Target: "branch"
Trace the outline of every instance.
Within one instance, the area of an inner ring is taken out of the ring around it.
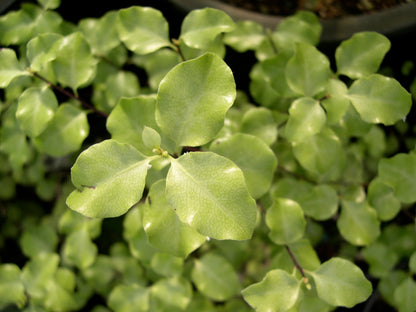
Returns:
[[[307,288],[308,288],[309,284],[309,281],[305,274],[304,270],[297,261],[294,255],[290,249],[289,246],[285,245],[286,249],[296,268],[300,273]]]

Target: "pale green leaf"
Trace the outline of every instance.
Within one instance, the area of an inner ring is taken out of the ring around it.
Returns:
[[[143,214],[143,225],[150,244],[164,252],[180,257],[185,257],[201,245],[206,241],[206,237],[201,235],[187,224],[181,222],[166,198],[165,189],[165,180],[160,180],[151,186],[148,196],[148,204],[144,207]]]
[[[141,199],[145,184],[145,180],[148,168],[148,164],[151,159],[148,159],[130,145],[119,143],[113,140],[107,140],[96,144],[85,150],[81,153],[71,170],[71,176],[74,186],[78,189],[71,193],[67,199],[67,203],[70,208],[87,216],[99,218],[110,217],[115,217],[123,214]]]
[[[416,201],[416,155],[412,154],[405,154],[401,153],[389,158],[380,160],[379,165],[379,177],[383,183],[387,184],[393,188],[395,197],[404,203],[412,203]]]
[[[37,0],[42,6],[45,10],[47,9],[51,9],[51,10],[55,9],[59,7],[61,3],[61,0]]]
[[[399,257],[397,253],[396,253],[384,244],[379,242],[375,242],[361,251],[362,256],[369,265],[369,272],[373,277],[380,278],[388,275],[389,273],[399,261]]]
[[[226,49],[225,44],[224,44],[222,39],[222,35],[218,35],[213,41],[208,42],[206,47],[198,49],[199,48],[193,48],[187,45],[186,45],[185,41],[181,40],[180,40],[179,44],[179,48],[183,56],[183,59],[186,60],[197,58],[208,52],[214,54],[215,54],[222,59],[224,59],[226,53]]]
[[[240,130],[241,132],[253,135],[259,138],[263,141],[269,146],[276,142],[277,136],[278,134],[277,123],[274,119],[272,111],[264,107],[257,108],[251,108],[245,112],[241,121],[241,126]]]
[[[355,79],[372,74],[378,71],[380,65],[385,55],[390,48],[390,43],[389,39],[381,34],[374,32],[362,32],[354,34],[351,38],[342,42],[337,48],[335,52],[335,57],[337,68],[337,73],[345,75],[352,79]]]
[[[62,39],[62,35],[51,33],[45,33],[47,34],[42,34],[30,40],[27,45],[26,50],[26,55],[30,62],[30,68],[35,71],[39,72],[44,69],[47,64],[55,59],[57,55],[59,49],[59,45],[55,44],[57,42]]]
[[[36,18],[30,11],[22,7],[22,9],[18,11],[10,11],[5,15],[0,17],[0,40],[1,44],[6,46],[13,45],[17,45],[22,44],[29,40],[33,34],[35,23],[34,19]]]
[[[11,264],[0,264],[0,308],[3,308],[9,305],[14,304],[21,308],[26,301],[25,289],[21,279],[21,272],[18,266],[10,263]]]
[[[216,153],[226,157],[234,162],[243,172],[248,189],[253,198],[258,198],[265,194],[270,187],[273,179],[275,170],[277,166],[277,159],[273,152],[265,143],[255,136],[244,134],[235,134],[235,135],[214,141],[210,146],[210,150]]]
[[[394,195],[394,189],[390,186],[382,181],[379,177],[371,181],[368,188],[368,200],[370,205],[376,210],[378,217],[381,221],[388,221],[392,219],[400,212],[401,206],[400,202]]]
[[[194,266],[191,272],[191,279],[199,291],[206,296],[217,301],[224,301],[229,299],[240,291],[240,287],[237,274],[234,270],[233,266],[224,258],[215,254],[205,254],[204,256],[194,261]]]
[[[287,124],[285,128],[285,135],[288,140],[292,142],[300,142],[320,132],[326,122],[326,117],[325,112],[318,101],[317,101],[312,98],[303,97],[294,101],[291,105],[289,109],[289,118]]]
[[[193,10],[187,15],[183,21],[181,29],[180,39],[184,41],[189,46],[193,48],[200,49],[206,48],[219,34],[233,30],[234,26],[233,20],[223,11],[211,8],[203,8],[205,9]]]
[[[129,312],[133,311],[142,312],[149,311],[149,295],[150,293],[148,289],[142,286],[134,284],[126,285],[120,284],[115,287],[111,292],[108,297],[108,305],[113,311],[124,312]]]
[[[97,61],[92,54],[89,45],[80,32],[75,32],[61,39],[55,43],[58,47],[56,57],[52,62],[53,69],[58,82],[64,86],[67,86],[75,90],[89,82],[95,75]]]
[[[207,52],[199,58],[179,64],[170,71],[161,82],[159,87],[156,110],[156,120],[161,129],[180,146],[198,146],[204,144],[213,139],[223,126],[225,114],[233,103],[236,96],[235,82],[230,68],[217,56]]]
[[[331,71],[328,58],[313,46],[305,43],[297,43],[295,46],[295,52],[291,59],[288,62],[285,70],[287,82],[291,89],[306,96],[313,96],[325,90],[326,87],[330,79]]]
[[[271,85],[271,78],[274,71],[267,72],[265,71],[271,67],[267,66],[262,66],[265,61],[263,62],[255,64],[250,72],[250,83],[249,87],[251,96],[253,97],[255,101],[263,106],[268,107],[274,107],[278,102],[280,98],[278,93]],[[288,90],[292,90],[288,86],[287,87]],[[276,72],[280,69],[276,68]]]
[[[411,95],[400,84],[397,80],[377,74],[374,74],[355,81],[350,88],[348,92],[348,97],[351,101],[353,106],[358,112],[363,120],[369,123],[381,123],[385,125],[391,125],[402,119],[404,119],[409,112],[412,104]]]
[[[92,265],[97,255],[98,251],[97,247],[91,240],[89,236],[88,231],[86,226],[77,231],[73,232],[69,235],[67,237],[63,247],[63,254],[64,258],[68,260],[72,264],[82,270]]]
[[[412,277],[408,277],[394,290],[394,298],[398,308],[398,312],[412,312],[416,310],[416,303],[414,299],[414,295],[416,292],[416,283]]]
[[[151,261],[151,268],[157,273],[163,276],[168,277],[178,276],[182,273],[184,262],[184,258],[174,256],[166,253],[159,252],[154,254]]]
[[[160,147],[161,143],[161,138],[158,132],[152,128],[150,127],[145,126],[142,133],[142,139],[144,144],[149,148],[153,148]]]
[[[52,119],[51,119],[42,133],[34,139],[34,143],[39,150],[53,156],[63,156],[76,151],[80,148],[82,143],[89,133],[89,126],[86,114],[86,112],[70,104],[61,104]]]
[[[16,118],[22,130],[30,137],[36,137],[44,131],[50,121],[54,116],[55,112],[58,108],[58,102],[55,95],[48,86],[42,87],[31,87],[25,90],[18,99],[18,105],[16,113]]]
[[[235,29],[229,32],[225,33],[224,38],[224,43],[231,47],[235,50],[241,53],[250,50],[254,50],[258,47],[265,37],[264,31],[262,25],[250,20],[246,20],[244,21],[240,21],[235,24],[236,25]]]
[[[13,49],[4,48],[0,50],[0,88],[6,88],[10,83],[15,78],[20,76],[29,75],[29,72],[22,70],[17,58],[16,54]]]
[[[249,194],[242,171],[231,161],[226,158],[210,152],[202,153],[189,153],[172,160],[171,167],[168,174],[166,187],[168,200],[175,210],[182,222],[188,223],[192,227],[202,234],[217,239],[224,239],[245,240],[251,237],[255,226],[257,210],[255,202]]]
[[[36,224],[27,228],[23,233],[20,239],[20,243],[22,251],[26,256],[31,257],[43,253],[47,253],[55,251],[58,243],[58,237],[56,231],[52,227],[45,224]]]
[[[331,79],[327,87],[327,92],[329,96],[321,101],[321,103],[325,110],[327,117],[328,124],[335,124],[339,122],[348,110],[350,103],[348,99],[345,95],[348,90],[346,85],[341,80],[335,79]]]
[[[160,48],[172,46],[169,39],[169,32],[168,23],[160,11],[150,7],[145,7],[133,6],[128,8],[122,9],[118,13],[117,20],[115,25],[120,39],[127,47],[130,50],[138,54],[147,54],[159,50]]]
[[[319,267],[321,263],[317,254],[313,247],[308,239],[303,238],[295,242],[288,245],[290,250],[301,267],[305,270],[315,270]],[[292,259],[289,260],[293,263]]]
[[[317,220],[326,220],[333,216],[336,212],[338,208],[338,197],[337,193],[334,188],[328,185],[321,184],[313,187],[308,191],[300,194],[298,201],[302,208],[305,214]],[[296,188],[294,191],[296,192]]]
[[[187,306],[191,300],[192,294],[192,287],[189,281],[179,276],[174,277],[166,279],[161,279],[151,286],[150,290],[151,298],[151,303],[149,311],[183,311]]]
[[[274,243],[279,244],[287,244],[295,242],[303,237],[306,225],[306,223],[302,209],[296,201],[284,198],[275,198],[273,205],[267,210],[266,217],[266,223],[270,230],[269,236]]]
[[[382,278],[381,278],[379,283],[378,284],[377,288],[380,292],[383,298],[386,302],[392,306],[396,306],[395,298],[394,297],[395,291],[400,284],[404,281],[405,281],[408,276],[408,272],[407,272],[395,269],[397,270],[390,271],[389,274]]]
[[[334,306],[352,307],[357,304],[366,300],[371,295],[372,289],[372,285],[365,277],[360,268],[350,261],[340,258],[333,258],[322,264],[316,271],[310,273],[314,280],[319,298]]]
[[[300,290],[301,282],[293,276],[282,270],[276,269],[268,272],[262,281],[251,285],[244,289],[242,293],[244,300],[250,304],[257,312],[267,312],[271,311],[278,312],[283,312],[287,311],[293,307],[298,299],[302,295],[302,291]]]

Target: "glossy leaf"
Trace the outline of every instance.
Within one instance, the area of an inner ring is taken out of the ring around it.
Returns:
[[[266,223],[270,230],[269,236],[274,243],[284,245],[295,242],[303,237],[306,225],[303,212],[299,204],[292,200],[284,198],[275,198],[273,205],[267,210],[266,217]]]
[[[287,124],[285,128],[285,134],[288,140],[292,142],[300,142],[317,133],[322,129],[326,122],[326,117],[325,112],[320,105],[319,102],[311,98],[302,97],[294,101],[291,105],[289,109],[289,118]]]
[[[70,194],[67,199],[67,203],[70,208],[78,212],[90,217],[102,218],[107,217],[115,217],[123,214],[136,203],[140,200],[144,189],[149,160],[130,145],[119,143],[113,140],[107,140],[94,145],[81,153],[71,170],[71,176],[73,184],[77,189]]]
[[[394,292],[394,298],[400,312],[410,312],[415,310],[416,308],[416,303],[414,300],[414,294],[416,291],[416,282],[411,277],[407,277],[396,289]]]
[[[172,46],[169,39],[169,30],[167,22],[160,11],[149,7],[132,6],[132,7],[121,9],[118,13],[116,24],[118,34],[121,41],[126,45],[128,49],[140,55],[150,53],[159,50],[160,48]]]
[[[371,283],[366,279],[363,273],[358,266],[347,260],[340,258],[334,257],[321,265],[316,271],[310,273],[314,280],[317,290],[318,296],[323,300],[332,305],[337,306],[351,307],[366,300],[371,295],[372,289]]]
[[[115,311],[125,312],[136,311],[141,312],[149,311],[149,295],[150,293],[148,289],[142,286],[134,284],[126,285],[120,284],[113,289],[109,295],[108,300],[108,306]]]
[[[404,118],[409,112],[411,105],[411,95],[401,86],[399,82],[394,79],[377,74],[372,75],[355,81],[350,88],[348,92],[348,97],[351,101],[354,107],[358,112],[363,120],[370,123],[381,123],[385,125],[391,125]]]
[[[172,160],[166,183],[167,199],[175,210],[181,221],[187,223],[203,235],[218,239],[227,239],[242,240],[249,239],[252,235],[256,220],[256,203],[250,196],[245,183],[243,173],[232,161],[211,152],[203,153],[188,153],[177,159]]]
[[[368,199],[369,203],[377,212],[378,218],[382,221],[388,221],[394,218],[399,212],[401,208],[400,202],[394,195],[394,189],[390,186],[382,181],[379,177],[371,181],[368,188]]]
[[[20,276],[21,272],[18,266],[14,264],[0,264],[0,308],[3,308],[9,305],[15,304],[19,307],[23,307],[23,306],[26,301],[25,289]]]
[[[58,102],[54,94],[49,87],[45,86],[40,88],[36,87],[32,87],[25,90],[19,98],[18,107],[16,113],[16,117],[22,130],[30,137],[36,137],[44,131],[50,121],[54,116],[55,112],[58,108]]]
[[[210,150],[216,153],[226,157],[234,162],[243,172],[248,189],[253,198],[258,198],[265,194],[271,185],[275,170],[277,166],[277,160],[272,150],[262,141],[258,138],[247,134],[235,134],[235,135],[222,139],[217,140],[212,143]]]
[[[56,58],[60,46],[55,43],[62,39],[62,36],[58,34],[47,33],[38,36],[29,41],[27,45],[26,55],[30,62],[30,68],[35,71],[39,72],[44,69],[47,64]]]
[[[244,21],[240,21],[235,24],[235,29],[230,32],[227,32],[224,37],[224,42],[240,53],[244,52],[248,50],[254,50],[258,47],[265,36],[263,28],[261,25],[253,21],[246,20]]]
[[[277,269],[269,271],[262,281],[251,285],[244,289],[242,293],[244,300],[248,302],[257,312],[266,312],[271,311],[282,312],[287,311],[293,307],[298,299],[302,294],[301,289],[300,291],[301,282],[293,276],[282,270]]]
[[[4,48],[0,50],[0,88],[6,88],[10,83],[15,78],[20,76],[29,75],[29,73],[23,70],[20,65],[17,59],[16,53],[12,49]]]
[[[345,75],[352,79],[357,79],[377,72],[384,57],[390,48],[390,42],[388,38],[376,32],[362,32],[354,34],[351,38],[341,43],[336,50],[335,55],[337,69],[337,73]]]
[[[63,156],[76,151],[79,149],[82,143],[89,133],[89,126],[86,114],[86,112],[70,104],[61,104],[53,117],[49,122],[43,132],[33,140],[39,150],[53,156]]]
[[[233,103],[236,96],[235,84],[231,70],[218,56],[207,52],[199,58],[179,64],[170,71],[161,82],[159,87],[156,110],[156,120],[161,129],[180,146],[198,146],[204,144],[213,139],[223,126],[225,114]]]
[[[263,141],[269,146],[273,144],[276,140],[278,134],[277,123],[274,119],[272,111],[263,107],[258,108],[252,108],[245,112],[241,121],[241,132],[253,135],[259,138]]]
[[[285,70],[287,82],[291,89],[306,96],[313,96],[325,90],[325,88],[329,81],[331,74],[329,61],[326,56],[317,50],[314,46],[303,43],[297,43],[295,46],[295,52],[292,58],[288,62]]]
[[[206,254],[202,257],[194,261],[194,266],[191,272],[191,279],[199,291],[206,296],[217,301],[224,301],[239,293],[240,287],[237,274],[231,264],[224,258],[218,255],[209,253],[211,254]]]
[[[342,207],[340,215],[337,221],[337,226],[343,237],[352,244],[359,246],[368,245],[375,241],[380,234],[380,223],[377,217],[376,211],[366,202],[362,202],[358,203],[344,200],[342,203]]]
[[[150,311],[167,311],[184,310],[190,302],[192,295],[192,287],[189,281],[182,277],[176,276],[178,277],[174,277],[166,279],[161,279],[151,286],[150,293],[151,291],[151,302]]]
[[[222,33],[231,31],[234,27],[234,21],[223,11],[211,8],[203,8],[205,9],[193,10],[187,15],[183,21],[181,29],[180,39],[184,41],[185,44],[193,48],[202,49],[207,47],[210,42],[214,41],[217,36]]]
[[[148,202],[143,211],[143,225],[150,244],[164,252],[180,257],[185,257],[201,245],[206,241],[206,237],[201,235],[195,230],[185,223],[181,222],[166,198],[165,189],[165,180],[160,180],[151,186],[148,196]]]
[[[58,46],[57,56],[52,62],[53,69],[58,82],[64,86],[68,86],[74,90],[90,81],[94,77],[96,68],[96,61],[92,54],[88,44],[80,32],[75,32],[63,38],[56,43]]]
[[[404,203],[412,203],[416,201],[416,186],[415,182],[416,172],[416,155],[412,154],[404,154],[400,153],[388,159],[382,159],[379,163],[379,176],[382,182],[392,187],[393,188],[395,197]]]

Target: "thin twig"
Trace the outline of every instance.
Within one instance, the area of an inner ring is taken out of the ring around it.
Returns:
[[[305,283],[306,284],[308,284],[308,278],[307,278],[303,269],[297,261],[294,255],[290,249],[289,246],[285,245],[286,249],[296,268],[300,273],[302,276]]]

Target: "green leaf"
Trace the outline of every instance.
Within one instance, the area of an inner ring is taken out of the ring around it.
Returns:
[[[193,48],[200,49],[206,48],[219,34],[233,30],[234,26],[233,20],[223,11],[211,8],[203,8],[205,9],[193,10],[187,15],[183,21],[181,29],[180,40],[184,40],[185,44]]]
[[[379,163],[379,177],[382,182],[392,187],[394,191],[394,196],[402,202],[405,203],[412,203],[416,201],[416,185],[415,181],[416,177],[416,155],[412,154],[406,154],[400,153],[388,159],[382,159]]]
[[[88,231],[86,226],[77,231],[73,232],[67,236],[65,243],[63,247],[63,255],[70,263],[74,265],[81,270],[85,269],[92,265],[96,258],[98,251],[97,247],[91,240],[89,236]]]
[[[22,70],[17,58],[16,54],[13,49],[4,48],[0,50],[0,88],[6,88],[10,83],[15,78],[20,76],[29,75],[29,72]]]
[[[264,141],[269,146],[276,142],[277,137],[278,133],[277,127],[277,123],[274,119],[272,111],[264,107],[257,108],[252,108],[246,111],[243,116],[241,123],[241,127],[240,131],[244,133],[250,134],[256,136]]]
[[[16,118],[22,130],[30,137],[36,137],[44,131],[50,121],[54,116],[55,112],[58,108],[58,102],[54,94],[49,87],[45,85],[44,87],[30,87],[23,92],[19,98],[18,103],[18,107],[16,113]]]
[[[348,99],[345,95],[348,91],[347,87],[343,81],[336,79],[331,79],[327,87],[327,92],[329,96],[321,101],[321,103],[325,110],[327,117],[328,124],[335,124],[339,122],[345,114],[350,106],[350,103]]]
[[[345,75],[352,79],[357,79],[377,72],[384,57],[390,48],[390,42],[388,38],[376,32],[361,32],[355,34],[349,39],[342,42],[337,48],[335,52],[335,57],[337,68],[337,73]]]
[[[285,134],[287,139],[292,142],[300,142],[320,132],[326,123],[326,116],[325,112],[318,101],[317,101],[312,98],[303,97],[294,101],[289,108],[289,118],[285,130]]]
[[[61,0],[37,0],[42,6],[45,10],[47,9],[51,9],[51,10],[55,9],[59,7],[61,3]]]
[[[149,7],[132,6],[132,7],[121,9],[118,13],[116,24],[117,31],[120,39],[127,47],[130,50],[140,55],[150,53],[159,50],[160,48],[172,46],[169,39],[169,27],[167,22],[160,11]]]
[[[202,234],[217,239],[245,240],[251,237],[255,226],[257,210],[255,202],[250,196],[245,183],[243,173],[232,161],[211,152],[188,153],[177,159],[172,159],[171,167],[167,177],[166,187],[168,200],[182,221],[188,224]]]
[[[18,266],[14,264],[0,264],[0,308],[2,308],[12,304],[16,305],[20,308],[22,308],[26,301],[25,289],[21,279],[21,274],[20,270]]]
[[[59,45],[55,43],[62,39],[62,35],[51,33],[45,33],[47,34],[42,34],[32,39],[28,42],[26,51],[26,55],[30,62],[30,68],[35,71],[38,72],[42,71],[46,66],[48,64],[56,58],[59,49]]]
[[[371,181],[368,188],[368,201],[371,206],[377,211],[378,218],[382,221],[388,221],[393,219],[399,212],[401,208],[400,202],[394,195],[394,189],[390,186],[382,181],[381,178],[376,178]]]
[[[75,32],[63,38],[56,43],[58,46],[57,56],[52,62],[53,69],[58,82],[64,86],[67,86],[75,90],[89,82],[95,75],[97,61],[92,54],[89,45],[80,32]]]
[[[267,192],[271,185],[277,165],[277,159],[273,152],[265,143],[255,136],[244,134],[236,134],[225,138],[217,140],[212,143],[210,147],[210,150],[231,160],[241,169],[244,175],[247,186],[250,193],[253,198],[259,198]]]
[[[225,44],[231,47],[235,50],[241,53],[250,50],[255,50],[260,44],[264,40],[265,36],[264,31],[262,25],[250,20],[246,20],[244,21],[240,21],[235,24],[236,27],[231,31],[226,33],[223,40]]]
[[[237,275],[232,265],[224,258],[218,255],[210,253],[211,254],[206,254],[202,257],[194,261],[194,266],[191,272],[191,279],[200,292],[211,299],[218,301],[225,301],[238,294],[240,290],[240,287]]]
[[[143,214],[143,225],[150,244],[156,248],[173,255],[184,258],[190,253],[199,247],[206,241],[206,237],[201,235],[195,230],[185,223],[181,222],[166,198],[165,189],[165,180],[160,180],[151,186],[148,196],[148,204],[144,207]]]
[[[36,224],[29,227],[24,231],[22,237],[21,235],[20,243],[22,251],[25,255],[32,258],[36,255],[43,253],[47,253],[55,251],[58,243],[58,238],[57,234],[54,229],[46,224]]]
[[[369,265],[369,273],[373,276],[377,278],[381,278],[387,276],[398,262],[399,258],[398,254],[392,250],[386,245],[379,242],[375,242],[361,251],[362,256],[366,260]]]
[[[53,156],[63,156],[76,151],[80,148],[82,143],[89,133],[89,126],[86,114],[86,112],[70,104],[61,104],[53,117],[49,122],[43,132],[33,140],[38,150]]]
[[[288,62],[286,68],[286,77],[288,84],[294,91],[302,94],[305,96],[313,96],[325,90],[326,87],[330,79],[331,73],[329,61],[327,57],[316,49],[314,46],[304,43],[297,43],[295,46],[295,52],[291,59]]]
[[[402,282],[405,281],[408,276],[408,272],[405,272],[401,270],[394,270],[389,272],[389,274],[381,279],[377,287],[385,301],[392,306],[397,306],[397,304],[394,297],[395,291]]]
[[[144,144],[149,148],[153,148],[160,147],[161,143],[161,138],[158,132],[152,128],[150,127],[145,126],[142,133],[142,139]]]
[[[148,289],[142,286],[134,284],[126,285],[120,284],[115,287],[111,292],[108,297],[108,305],[113,311],[126,312],[135,311],[142,312],[149,311],[149,301],[150,293]]]
[[[22,9],[18,11],[11,11],[7,14],[0,17],[0,42],[6,46],[23,44],[32,37],[35,25],[34,21],[35,17],[30,11],[22,7]]]
[[[189,281],[179,276],[167,279],[161,279],[151,286],[150,292],[151,294],[151,305],[149,311],[183,311],[187,306],[191,300],[192,294],[192,287]]]
[[[120,216],[141,199],[145,184],[145,180],[150,160],[144,156],[130,145],[119,143],[113,140],[107,140],[96,144],[81,153],[71,170],[72,182],[77,189],[70,194],[67,199],[67,203],[70,208],[89,217],[99,218]]]
[[[206,143],[213,139],[223,126],[226,113],[233,103],[236,96],[235,82],[230,68],[217,56],[211,53],[206,53],[199,58],[179,64],[170,71],[161,82],[159,87],[156,110],[156,120],[162,130],[174,140],[179,146],[198,146]]]
[[[183,269],[184,262],[184,258],[174,256],[170,254],[160,252],[153,255],[151,262],[151,268],[157,273],[163,276],[170,277],[177,276],[181,274]]]
[[[326,220],[332,217],[336,212],[338,208],[338,197],[337,193],[334,188],[328,185],[321,184],[313,187],[307,192],[301,194],[298,202],[301,206],[305,214],[317,220]]]
[[[270,230],[269,236],[274,243],[285,245],[295,242],[303,237],[306,225],[303,212],[298,203],[292,200],[284,198],[275,198],[273,205],[267,210],[266,217],[266,223]]]
[[[394,298],[398,308],[400,312],[410,312],[415,311],[416,307],[416,303],[414,299],[414,295],[416,291],[416,283],[413,279],[412,277],[408,277],[395,289],[394,294]]]
[[[350,201],[342,200],[342,207],[340,215],[337,221],[337,226],[342,236],[353,245],[360,246],[368,245],[375,241],[380,234],[380,222],[377,218],[376,212],[366,201],[358,203]]]
[[[365,277],[363,273],[358,266],[347,260],[340,258],[332,258],[324,263],[315,271],[310,273],[314,280],[319,298],[334,306],[342,306],[350,308],[357,304],[366,300],[371,295],[372,289],[372,285]]]
[[[411,96],[400,84],[397,80],[377,74],[374,74],[355,81],[350,88],[347,95],[355,109],[357,110],[363,120],[369,123],[381,123],[385,125],[391,125],[402,119],[404,119],[409,112],[412,104]]]
[[[270,311],[281,312],[287,311],[293,307],[298,299],[302,294],[300,288],[301,282],[293,276],[282,270],[276,269],[268,272],[262,281],[251,285],[244,289],[242,293],[244,300],[258,312],[266,312]]]

